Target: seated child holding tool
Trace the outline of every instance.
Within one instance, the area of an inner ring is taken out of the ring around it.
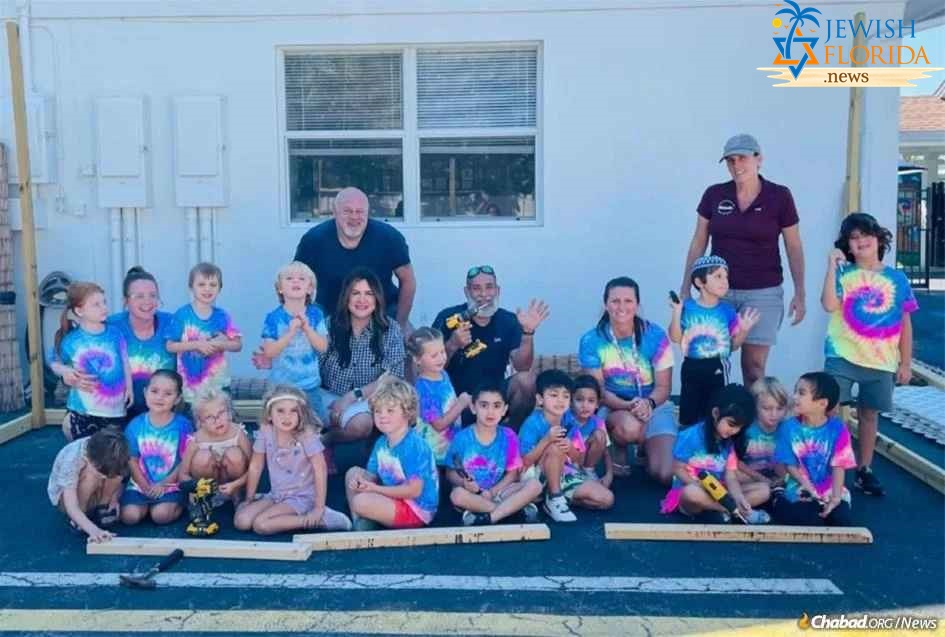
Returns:
[[[463,511],[462,519],[465,526],[493,524],[519,511],[523,511],[526,521],[532,522],[537,519],[537,506],[532,502],[541,495],[542,484],[535,478],[520,480],[522,465],[517,435],[511,429],[500,424],[506,413],[508,406],[499,383],[485,380],[476,388],[471,408],[476,417],[475,424],[457,432],[444,458],[448,461],[446,475],[453,488],[449,497],[454,506]]]

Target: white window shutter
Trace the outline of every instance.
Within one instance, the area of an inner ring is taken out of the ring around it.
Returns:
[[[420,50],[417,57],[418,125],[421,129],[514,127],[536,127],[537,81],[537,51],[532,49],[478,50],[454,50]]]
[[[397,53],[305,54],[286,54],[285,59],[286,131],[332,131],[402,129],[403,124],[402,73],[402,53]]]

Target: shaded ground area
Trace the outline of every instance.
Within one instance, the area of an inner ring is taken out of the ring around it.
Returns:
[[[912,320],[914,333],[914,358],[941,369],[945,369],[945,291],[931,292],[915,291],[915,295],[919,304],[919,310],[913,314]]]
[[[309,561],[301,563],[197,559],[185,559],[174,572],[385,574],[431,574],[463,576],[569,576],[827,578],[844,593],[831,596],[598,593],[364,590],[211,590],[162,588],[148,593],[115,588],[63,589],[0,588],[0,608],[405,610],[608,615],[646,615],[703,617],[798,618],[803,611],[828,613],[901,608],[945,603],[945,521],[943,496],[879,457],[873,466],[891,495],[875,500],[854,492],[854,523],[871,528],[876,542],[871,545],[812,545],[654,542],[607,542],[603,535],[603,522],[667,522],[656,510],[664,490],[642,478],[640,471],[616,484],[617,506],[607,513],[580,512],[576,525],[552,525],[552,540],[543,542],[314,553]],[[156,558],[95,557],[85,555],[83,540],[67,532],[62,516],[49,505],[45,490],[49,467],[63,440],[57,428],[47,427],[0,446],[0,477],[6,514],[0,518],[0,563],[3,571],[127,572],[152,565]],[[118,531],[125,536],[183,536],[183,521],[159,529],[149,524]],[[330,480],[328,506],[345,509],[340,476]],[[342,470],[365,452],[363,445],[350,445],[337,455]],[[230,515],[223,515],[220,539],[259,539],[233,530]],[[458,525],[458,516],[442,503],[439,525]]]

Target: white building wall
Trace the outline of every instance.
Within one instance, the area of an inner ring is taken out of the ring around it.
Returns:
[[[221,95],[226,97],[230,207],[218,212],[216,259],[226,278],[219,304],[231,311],[246,335],[244,352],[231,358],[236,374],[254,374],[249,362],[265,312],[276,304],[271,284],[276,269],[290,258],[306,226],[288,226],[284,203],[284,156],[277,119],[278,47],[490,42],[541,42],[540,226],[452,227],[447,223],[402,226],[420,282],[412,322],[427,325],[441,307],[461,301],[465,270],[472,264],[491,263],[498,269],[505,307],[524,305],[531,296],[546,299],[553,309],[536,342],[541,353],[575,352],[579,335],[597,321],[604,282],[625,273],[641,282],[644,315],[664,325],[668,321],[667,290],[677,287],[696,216],[695,208],[706,185],[729,179],[718,159],[724,139],[738,132],[753,132],[763,145],[765,178],[790,186],[799,209],[807,268],[807,317],[799,327],[783,327],[768,369],[790,383],[801,372],[820,367],[826,317],[818,302],[826,255],[838,227],[842,209],[849,89],[777,90],[757,67],[771,65],[771,4],[730,2],[701,9],[702,3],[614,1],[610,10],[595,2],[504,3],[513,10],[452,13],[402,0],[382,5],[363,3],[366,12],[383,6],[381,15],[305,16],[172,17],[182,3],[45,3],[34,8],[32,36],[35,89],[56,97],[61,159],[59,185],[40,186],[38,204],[48,223],[39,233],[39,276],[56,268],[106,284],[111,281],[108,212],[97,206],[94,177],[83,176],[94,163],[93,101],[102,96],[144,96],[149,100],[153,207],[140,213],[143,248],[139,261],[160,279],[166,310],[187,302],[186,212],[173,204],[171,99],[181,95]],[[867,89],[863,159],[863,206],[890,227],[895,224],[898,92],[894,89]],[[64,12],[149,13],[159,4],[165,17],[76,19],[50,16]],[[901,16],[902,3],[864,3],[870,16]],[[825,18],[852,18],[850,5],[821,2]],[[238,14],[250,5],[235,3],[192,3]],[[0,90],[9,95],[8,72],[4,61]],[[786,304],[793,290],[785,259]],[[564,11],[581,5],[595,10]],[[460,1],[455,8],[480,6]]]

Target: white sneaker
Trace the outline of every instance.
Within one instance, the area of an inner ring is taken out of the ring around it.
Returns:
[[[538,507],[533,503],[528,503],[523,507],[522,512],[526,523],[534,523],[538,521],[539,515]]]
[[[570,509],[567,503],[566,498],[562,495],[555,497],[546,496],[544,504],[544,508],[547,514],[556,522],[574,522],[577,518]]]
[[[474,512],[468,510],[464,510],[462,514],[462,524],[465,526],[471,526],[475,523],[476,517]]]

